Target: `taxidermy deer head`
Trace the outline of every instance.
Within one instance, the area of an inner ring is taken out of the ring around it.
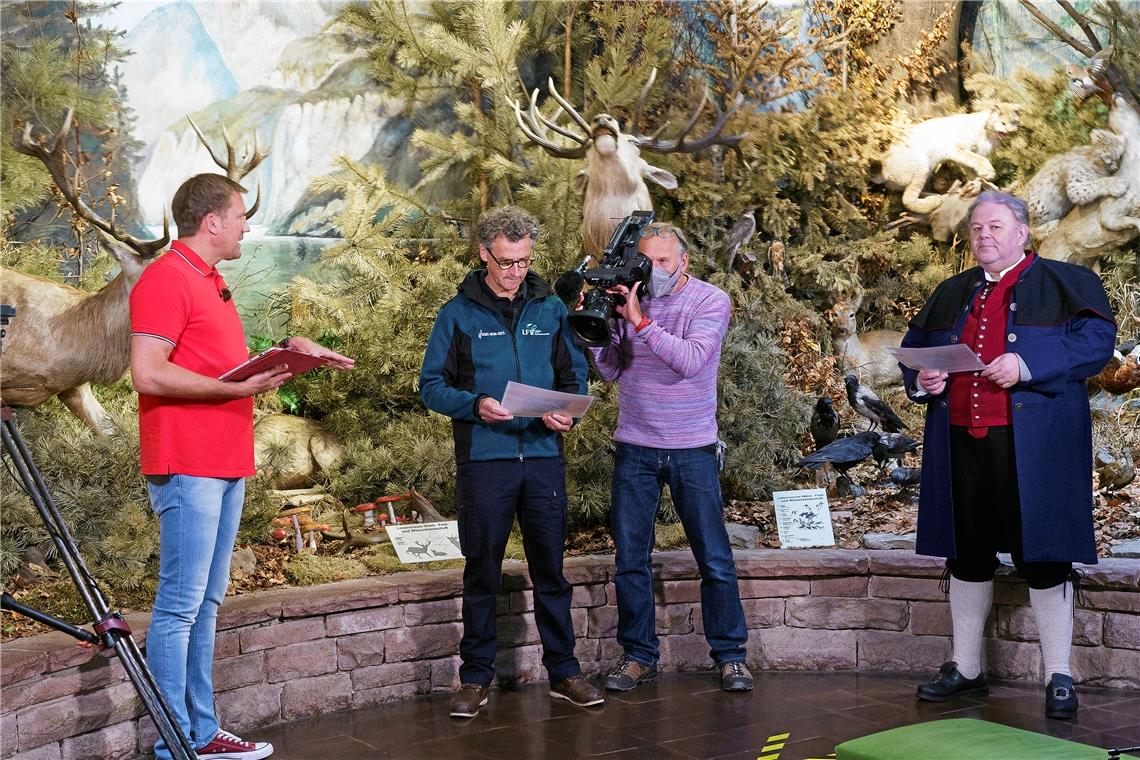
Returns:
[[[533,90],[525,117],[518,101],[514,102],[516,120],[525,136],[554,157],[573,159],[586,158],[586,167],[577,175],[576,188],[584,192],[583,219],[584,244],[588,254],[598,255],[621,219],[638,209],[651,210],[652,206],[646,181],[652,181],[667,189],[677,187],[677,178],[667,171],[651,165],[641,157],[641,150],[663,153],[694,153],[715,144],[738,150],[744,135],[722,135],[723,127],[743,102],[743,95],[739,94],[730,108],[719,114],[714,124],[705,135],[693,140],[688,137],[710,100],[707,84],[701,101],[677,136],[666,141],[657,137],[666,125],[647,137],[638,128],[642,108],[656,77],[655,68],[640,92],[627,132],[623,132],[617,119],[608,113],[599,114],[589,122],[559,94],[552,79],[548,80],[548,91],[560,108],[549,118],[537,107],[538,89]],[[561,111],[567,114],[578,129],[567,128],[555,123]],[[573,142],[573,146],[562,145],[550,138],[552,132]]]

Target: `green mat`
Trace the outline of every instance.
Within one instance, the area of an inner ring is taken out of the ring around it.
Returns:
[[[1108,760],[1108,749],[1095,747],[977,719],[945,719],[900,727],[845,742],[836,747],[836,760]],[[1138,760],[1133,754],[1119,757]]]

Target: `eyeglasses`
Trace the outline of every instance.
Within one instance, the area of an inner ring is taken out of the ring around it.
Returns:
[[[488,254],[501,271],[507,271],[516,266],[521,270],[527,270],[534,259],[533,256],[521,259],[511,261],[503,262],[497,259],[489,248],[484,247]]]
[[[222,301],[226,302],[230,301],[232,297],[232,293],[228,287],[223,287],[219,289],[219,295]]]
[[[646,227],[642,232],[642,236],[647,238],[656,237],[666,238],[670,236],[675,236],[678,240],[682,248],[683,252],[687,252],[689,245],[688,241],[684,234],[677,228],[669,225],[652,225]]]

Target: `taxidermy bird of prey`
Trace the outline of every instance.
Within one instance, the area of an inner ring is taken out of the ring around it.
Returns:
[[[1079,104],[1093,95],[1107,98],[1106,104],[1111,104],[1112,89],[1107,80],[1106,74],[1110,64],[1113,51],[1113,46],[1108,46],[1093,55],[1088,65],[1084,68],[1074,65],[1069,65],[1070,77],[1070,88]]]
[[[871,390],[861,385],[855,375],[847,375],[844,379],[848,401],[855,412],[869,420],[872,424],[872,430],[877,424],[888,432],[897,433],[905,429],[905,425],[892,409]]]
[[[1113,59],[1113,46],[1109,46],[1089,59],[1089,65],[1084,67],[1069,65],[1069,87],[1076,99],[1077,103],[1081,103],[1095,95],[1103,97],[1107,95],[1112,96],[1113,89],[1105,75]]]
[[[754,215],[754,206],[746,209],[735,222],[728,232],[725,245],[725,270],[732,270],[738,250],[746,245],[755,232],[757,226]]]
[[[800,460],[796,466],[812,469],[817,469],[829,463],[850,481],[847,471],[873,454],[875,446],[880,444],[881,434],[874,431],[866,431],[855,435],[837,439]]]
[[[817,450],[830,443],[836,439],[839,428],[839,419],[834,409],[830,398],[824,396],[819,398],[814,408],[810,424],[810,431]]]

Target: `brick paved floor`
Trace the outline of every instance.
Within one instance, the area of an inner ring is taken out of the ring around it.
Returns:
[[[552,759],[598,757],[614,760],[692,758],[725,758],[751,760],[776,753],[780,760],[824,759],[842,741],[902,725],[948,717],[978,718],[1105,748],[1140,745],[1140,691],[1079,688],[1081,710],[1076,721],[1050,721],[1043,715],[1043,687],[1020,684],[998,684],[987,699],[934,704],[914,700],[915,677],[844,673],[763,673],[754,691],[746,694],[722,694],[712,674],[663,674],[658,681],[624,694],[609,693],[603,707],[583,709],[550,699],[544,684],[531,684],[515,690],[493,690],[487,707],[473,720],[450,719],[447,714],[448,695],[440,694],[248,732],[245,737],[271,741],[276,746],[274,760],[338,760],[496,758]],[[763,747],[781,743],[785,746],[764,752]]]

